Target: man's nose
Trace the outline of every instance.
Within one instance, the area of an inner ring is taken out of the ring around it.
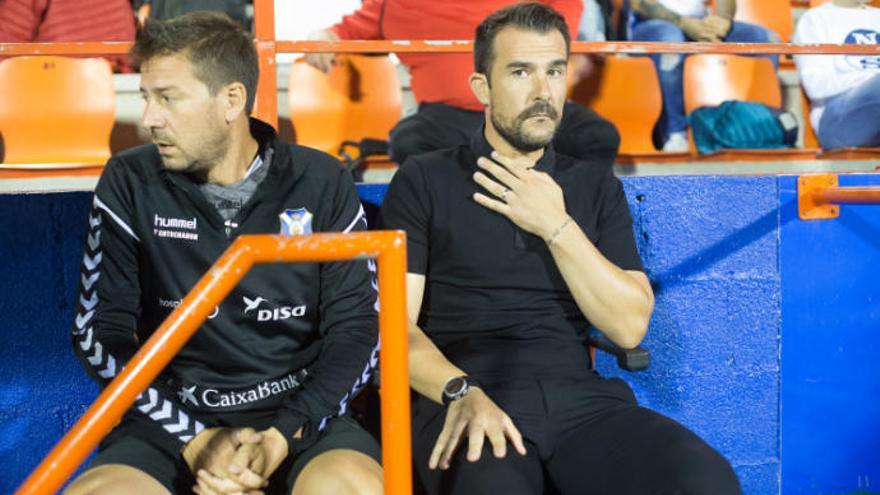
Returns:
[[[164,122],[161,116],[161,111],[155,104],[148,100],[145,104],[141,121],[143,127],[147,129],[160,128]]]
[[[533,85],[533,99],[538,100],[550,100],[551,96],[551,84],[548,76],[542,74],[535,77]]]

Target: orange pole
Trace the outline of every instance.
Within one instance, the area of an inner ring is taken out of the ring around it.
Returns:
[[[277,129],[278,125],[277,83],[274,0],[254,0],[254,27],[260,72],[256,95],[256,103],[254,111],[254,116],[259,119],[270,124]]]
[[[380,336],[383,349],[380,360],[383,373],[395,376],[382,393],[389,401],[387,418],[383,415],[383,421],[396,421],[395,425],[383,426],[383,442],[388,439],[391,451],[383,455],[396,457],[385,475],[386,482],[401,488],[411,477],[409,442],[408,379],[406,359],[407,335],[405,307],[405,235],[401,232],[363,232],[350,234],[318,234],[300,237],[262,236],[240,236],[198,282],[192,290],[132,358],[122,371],[103,391],[92,405],[17,490],[16,495],[46,494],[55,493],[129,408],[140,394],[156,377],[210,314],[255,263],[292,262],[321,262],[379,256],[379,291],[385,294],[386,308],[381,312],[400,311],[399,315],[380,315]],[[385,438],[386,430],[396,438]],[[397,488],[393,493],[410,493]]]
[[[408,494],[412,491],[410,417],[410,400],[408,371],[408,324],[406,302],[406,253],[405,249],[385,250],[379,256],[378,276],[381,309],[379,313],[381,357],[380,376],[382,458],[384,473],[384,493],[389,495]],[[397,243],[405,246],[405,238],[402,234]]]
[[[816,189],[812,193],[817,203],[832,204],[880,204],[880,187],[828,187]]]
[[[0,56],[27,55],[96,55],[127,54],[132,45],[132,42],[45,42],[41,43],[32,42],[28,43],[0,43]]]
[[[880,45],[836,44],[815,44],[807,45],[760,43],[659,42],[588,42],[574,41],[571,46],[572,53],[625,53],[634,54],[667,53],[764,54],[795,54],[880,55]],[[471,41],[411,40],[349,40],[332,42],[311,40],[297,41],[274,41],[277,53],[327,52],[342,53],[468,53],[472,51]],[[58,42],[54,43],[0,43],[0,56],[27,55],[93,55],[126,54],[131,46],[130,42]],[[258,33],[257,41],[270,42],[273,39],[261,38]],[[255,10],[256,19],[262,19],[261,10]]]
[[[583,42],[577,41],[571,43],[571,52],[576,53],[622,53],[637,54],[660,53],[684,53],[691,54],[702,53],[725,54],[854,54],[880,55],[880,45],[855,45],[819,44],[805,45],[762,43],[663,42]],[[278,53],[302,52],[371,53],[393,52],[398,53],[468,53],[472,51],[472,42],[460,40],[389,40],[299,41],[280,41],[276,43]]]

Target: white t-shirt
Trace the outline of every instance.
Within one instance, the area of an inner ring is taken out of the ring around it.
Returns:
[[[816,131],[828,99],[851,89],[880,73],[880,56],[852,55],[800,55],[794,57],[802,85],[810,99],[812,107],[810,119]],[[880,9],[866,6],[851,8],[840,7],[830,2],[806,11],[799,20],[793,38],[793,43],[802,44],[826,43],[833,44],[880,44]]]
[[[705,16],[707,12],[705,0],[660,0],[659,3],[668,9],[682,16],[685,16],[701,18]]]

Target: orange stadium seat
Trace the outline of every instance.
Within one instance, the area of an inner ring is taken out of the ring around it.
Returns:
[[[571,98],[591,108],[614,124],[621,135],[620,153],[647,153],[655,151],[652,139],[652,131],[662,111],[662,96],[657,75],[651,60],[646,57],[606,57],[595,75],[572,89]]]
[[[0,133],[3,137],[5,150],[3,169],[39,169],[92,168],[102,166],[110,156],[110,137],[115,119],[115,92],[110,64],[102,59],[83,59],[52,56],[11,57],[0,62]]]
[[[325,151],[336,156],[341,156],[343,143],[358,143],[365,139],[387,140],[391,129],[400,118],[402,102],[400,85],[396,69],[389,57],[348,55],[339,57],[328,75],[308,65],[301,59],[292,64],[289,83],[288,102],[291,119],[298,143]]]
[[[735,20],[759,25],[770,29],[780,36],[781,41],[785,43],[790,41],[793,32],[794,24],[790,0],[738,0],[735,16]]]
[[[698,54],[687,57],[684,68],[684,92],[685,110],[687,114],[701,106],[717,105],[727,100],[737,100],[763,103],[769,106],[780,107],[782,103],[780,84],[772,64],[768,59],[760,57],[749,57],[734,55],[720,55]]]

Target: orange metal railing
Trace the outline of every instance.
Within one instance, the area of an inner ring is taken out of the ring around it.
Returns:
[[[410,427],[405,281],[406,261],[404,232],[373,231],[351,234],[320,234],[292,237],[263,235],[238,237],[135,355],[121,372],[104,390],[92,405],[18,489],[17,495],[36,495],[55,493],[135,401],[137,397],[158,375],[217,306],[256,263],[317,262],[370,258],[376,258],[378,263],[378,286],[382,297],[379,315],[381,380],[380,385],[384,481],[386,494],[403,495],[411,492]]]
[[[831,219],[839,216],[839,204],[880,204],[880,187],[839,187],[838,182],[838,176],[834,174],[811,174],[798,177],[798,205],[799,217],[803,220]]]
[[[254,116],[277,127],[278,118],[275,55],[279,53],[316,52],[359,53],[411,52],[430,53],[466,53],[472,50],[471,41],[406,40],[324,41],[285,41],[275,40],[275,29],[274,0],[254,0],[254,28],[261,75],[259,79]],[[572,53],[618,53],[641,54],[649,53],[724,54],[859,54],[880,55],[880,45],[831,45],[825,44],[803,45],[765,43],[643,42],[573,42],[571,47]],[[119,42],[68,42],[64,43],[0,43],[0,55],[88,55],[125,54],[131,44]]]

